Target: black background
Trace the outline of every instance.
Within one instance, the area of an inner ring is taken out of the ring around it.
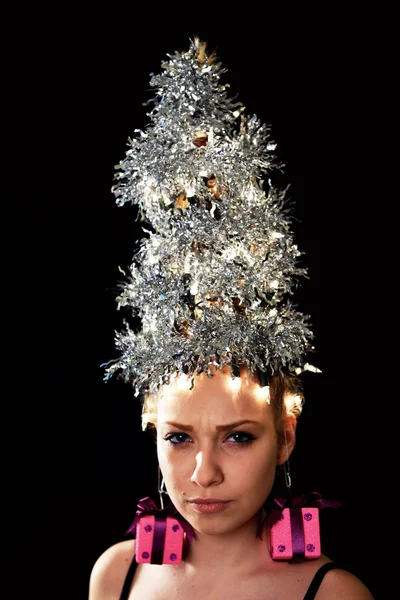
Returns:
[[[167,53],[187,49],[195,33],[215,49],[228,72],[225,78],[246,108],[271,126],[279,157],[286,164],[281,184],[291,184],[289,195],[294,203],[293,228],[310,274],[296,294],[300,309],[311,315],[317,352],[313,361],[324,373],[304,376],[306,403],[298,428],[298,444],[290,464],[296,491],[319,491],[326,497],[341,500],[344,508],[324,511],[321,517],[327,553],[361,578],[378,597],[381,574],[376,563],[382,526],[371,517],[371,508],[379,496],[382,438],[376,414],[371,325],[375,308],[370,291],[378,274],[367,267],[371,241],[367,220],[366,198],[359,192],[360,182],[368,176],[368,167],[359,157],[366,140],[360,135],[369,67],[368,42],[362,37],[363,17],[335,13],[274,16],[268,8],[230,7],[225,15],[210,6],[163,9],[148,5],[141,15],[111,7],[88,14],[45,10],[21,16],[9,46],[11,85],[12,110],[8,124],[14,132],[10,155],[17,174],[11,179],[11,197],[20,209],[19,261],[14,296],[19,305],[16,363],[18,399],[11,404],[10,420],[5,422],[5,440],[12,431],[8,448],[10,474],[5,496],[9,503],[5,520],[5,543],[9,580],[17,598],[34,589],[40,598],[86,598],[90,571],[97,557],[110,545],[123,539],[139,498],[157,493],[157,466],[153,441],[140,431],[140,406],[129,388],[116,380],[103,384],[100,364],[115,357],[113,337],[122,320],[114,299],[121,276],[117,266],[128,267],[139,231],[134,207],[117,208],[110,190],[115,166],[125,155],[127,137],[147,123],[150,72],[159,72]]]

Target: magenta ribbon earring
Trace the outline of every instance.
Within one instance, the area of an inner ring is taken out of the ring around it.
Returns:
[[[136,558],[137,562],[145,562],[153,564],[175,564],[179,563],[182,557],[182,551],[183,537],[177,537],[180,527],[186,534],[188,540],[192,541],[194,537],[194,533],[193,529],[186,519],[179,513],[171,502],[163,509],[158,508],[154,502],[150,497],[146,497],[139,500],[135,516],[133,521],[125,534],[131,533],[136,540],[137,537]],[[176,546],[171,546],[169,537],[172,532],[172,537],[180,540]],[[148,537],[150,543],[149,548],[145,538]],[[151,522],[145,517],[154,517]],[[142,552],[144,543],[147,547]],[[146,541],[141,543],[142,539]],[[168,551],[171,547],[172,551]]]
[[[342,507],[342,503],[336,500],[325,500],[319,492],[287,497],[279,496],[270,499],[267,503],[267,515],[257,533],[257,537],[261,538],[261,533],[265,523],[270,529],[270,538],[274,538],[275,544],[270,541],[272,558],[279,560],[302,560],[312,558],[317,558],[320,554],[320,541],[318,509]],[[282,534],[276,532],[276,525],[285,518],[285,513],[290,523],[290,531],[286,535],[286,541],[281,542],[275,537]],[[311,526],[311,533],[314,537],[314,543],[307,543],[306,536],[309,532]],[[290,548],[288,553],[288,544]]]

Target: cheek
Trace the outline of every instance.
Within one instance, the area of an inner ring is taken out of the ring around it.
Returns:
[[[162,445],[158,449],[158,456],[159,464],[169,496],[174,505],[182,510],[182,494],[187,493],[187,489],[190,484],[190,478],[192,474],[190,471],[190,461],[184,459],[182,453],[181,457],[177,456],[180,452],[169,450]]]
[[[276,476],[277,456],[277,444],[273,440],[268,440],[265,444],[261,444],[245,457],[243,461],[238,461],[236,465],[236,477],[239,485],[246,489],[249,495],[254,495],[254,500],[257,496],[257,502],[260,498],[264,499],[268,496],[271,490]]]
[[[180,457],[179,455],[179,451],[169,448],[167,443],[166,444],[163,439],[157,446],[157,453],[159,465],[166,481],[166,482],[179,479],[185,468],[185,461],[182,452]],[[187,469],[187,460],[186,462],[186,471]]]
[[[264,449],[260,448],[256,452],[252,453],[247,456],[243,457],[243,460],[237,460],[232,466],[233,469],[240,478],[244,481],[248,481],[250,485],[263,486],[263,484],[268,482],[275,477],[276,467],[276,451],[271,449],[266,452]]]
[[[164,474],[164,470],[168,463],[164,447],[163,446],[163,442],[158,439],[157,440],[157,455],[159,466]]]

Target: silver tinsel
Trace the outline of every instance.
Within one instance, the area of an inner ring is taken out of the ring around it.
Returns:
[[[163,70],[160,75],[152,75],[150,83],[156,90],[153,109],[147,114],[151,121],[144,131],[136,130],[125,157],[117,167],[116,182],[112,189],[118,206],[130,202],[138,205],[141,219],[151,225],[149,237],[142,240],[131,267],[130,276],[117,300],[118,308],[127,307],[140,319],[141,329],[135,333],[126,322],[124,331],[116,334],[116,344],[121,357],[106,368],[106,380],[118,370],[133,386],[136,394],[149,390],[154,392],[176,372],[195,374],[210,369],[211,363],[218,368],[245,362],[250,368],[268,372],[299,372],[309,366],[303,362],[312,338],[307,317],[293,307],[288,299],[299,277],[306,274],[306,270],[298,267],[299,250],[294,243],[285,206],[285,191],[275,190],[270,181],[265,192],[262,176],[277,166],[274,154],[275,144],[270,140],[268,128],[255,116],[246,116],[242,104],[227,96],[227,84],[221,85],[222,66],[206,54],[204,45],[195,38],[188,52],[177,53],[162,64]]]

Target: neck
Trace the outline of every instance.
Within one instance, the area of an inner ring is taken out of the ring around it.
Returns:
[[[272,560],[269,554],[267,542],[267,532],[265,523],[258,538],[257,534],[260,529],[260,523],[266,517],[263,509],[249,521],[233,531],[216,535],[210,535],[195,531],[196,537],[188,546],[187,554],[184,560],[185,565],[189,570],[207,567],[208,571],[222,572],[223,569],[233,568],[235,572],[247,573],[260,567],[264,569]]]

